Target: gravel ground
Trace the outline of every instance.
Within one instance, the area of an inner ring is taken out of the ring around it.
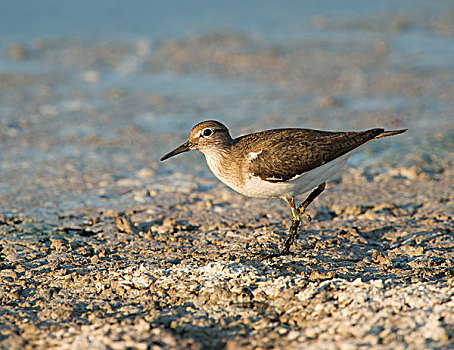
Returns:
[[[452,169],[428,180],[424,175],[405,177],[409,170],[401,167],[395,175],[378,175],[369,180],[361,173],[345,172],[340,182],[331,186],[310,212],[315,215],[313,222],[306,224],[293,255],[261,262],[253,253],[275,251],[282,242],[290,216],[284,203],[246,199],[219,185],[210,191],[200,192],[191,186],[202,179],[191,179],[176,193],[174,187],[163,186],[157,193],[148,193],[143,204],[133,207],[127,212],[84,208],[59,217],[59,225],[51,232],[41,232],[33,218],[21,215],[2,217],[2,260],[1,264],[2,344],[4,348],[47,347],[69,348],[229,348],[354,348],[358,346],[381,348],[446,348],[451,345],[454,332],[454,246],[452,218],[453,189]],[[143,196],[145,185],[138,182],[127,186],[130,195]]]

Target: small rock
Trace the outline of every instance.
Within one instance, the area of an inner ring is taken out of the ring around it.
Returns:
[[[390,52],[389,51],[386,41],[382,40],[384,39],[380,39],[376,41],[374,47],[376,53],[380,55],[386,55]]]
[[[115,220],[116,223],[119,231],[122,232],[129,233],[133,233],[134,231],[134,225],[129,217],[130,216],[124,216],[120,217],[116,217]]]
[[[153,178],[155,175],[155,171],[151,169],[147,168],[143,168],[137,173],[137,177],[142,178]]]
[[[84,73],[84,80],[88,83],[98,83],[100,79],[100,75],[99,72],[93,70],[89,70]]]
[[[323,107],[337,107],[342,105],[342,104],[341,100],[335,97],[331,96],[324,96],[319,99],[319,105]]]
[[[372,259],[373,261],[382,265],[392,265],[391,259],[387,256],[382,253],[383,252],[374,251],[374,252],[372,255]]]
[[[28,53],[24,46],[20,44],[13,44],[8,48],[8,52],[11,57],[18,60],[22,60],[28,57]]]
[[[114,87],[110,89],[108,93],[109,93],[109,97],[116,99],[123,97],[125,94],[124,90],[122,88],[116,87]]]

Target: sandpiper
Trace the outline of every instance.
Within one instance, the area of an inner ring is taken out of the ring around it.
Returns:
[[[187,141],[161,158],[161,162],[180,153],[198,149],[205,155],[208,166],[215,176],[226,185],[245,196],[263,198],[281,198],[286,200],[292,212],[292,222],[282,250],[276,254],[268,254],[266,258],[290,254],[290,247],[298,239],[302,214],[311,222],[311,216],[306,213],[306,208],[325,188],[325,182],[337,172],[347,161],[353,151],[373,140],[402,133],[408,129],[386,131],[380,127],[363,131],[335,132],[296,128],[273,129],[232,138],[227,127],[217,121],[210,120],[201,122],[194,126]],[[296,208],[295,197],[311,190],[310,195]]]

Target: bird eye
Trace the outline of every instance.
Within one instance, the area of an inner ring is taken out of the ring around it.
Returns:
[[[202,135],[205,137],[209,137],[211,136],[213,132],[212,129],[208,128],[207,128],[202,131]]]

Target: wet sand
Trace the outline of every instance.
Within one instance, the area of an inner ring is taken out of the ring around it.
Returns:
[[[454,333],[454,167],[453,122],[454,70],[445,66],[404,65],[404,54],[390,44],[389,32],[378,29],[377,39],[364,41],[276,44],[230,32],[189,37],[152,44],[142,41],[116,43],[50,39],[11,45],[3,51],[14,69],[0,74],[1,213],[0,220],[0,345],[6,349],[123,349],[257,349],[452,348]],[[184,141],[193,123],[208,118],[220,119],[230,127],[233,135],[274,127],[295,126],[335,130],[364,129],[369,127],[410,128],[406,134],[372,143],[358,153],[308,209],[314,221],[304,222],[300,238],[292,249],[293,255],[261,261],[254,253],[272,253],[281,247],[292,215],[283,201],[245,198],[222,185],[209,172],[201,155],[193,152],[159,164],[159,157]],[[449,38],[453,27],[439,25]],[[390,23],[385,28],[399,31]]]

